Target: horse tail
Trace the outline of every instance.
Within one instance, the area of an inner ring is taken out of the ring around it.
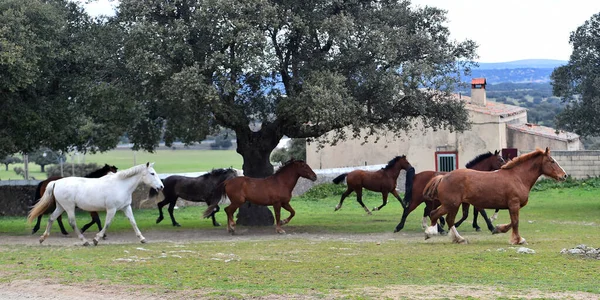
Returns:
[[[47,186],[44,194],[41,198],[38,203],[34,205],[30,212],[28,216],[28,222],[30,223],[39,216],[43,214],[51,205],[55,204],[55,199],[53,191],[55,185],[55,181],[51,181]]]
[[[437,189],[440,183],[443,179],[445,175],[438,175],[434,177],[427,183],[427,184],[424,189],[423,195],[426,199],[430,200],[433,200],[437,198],[438,193]]]
[[[207,201],[208,206],[206,210],[204,211],[203,216],[204,218],[208,218],[212,214],[222,198],[226,196],[225,184],[227,180],[222,182],[218,185],[218,186],[214,188],[208,200]]]
[[[38,202],[42,195],[41,194],[41,190],[42,186],[44,183],[44,181],[42,181],[37,185],[33,199],[31,203],[31,206],[33,206]]]
[[[338,184],[340,183],[347,177],[348,173],[343,173],[332,180],[334,184]]]

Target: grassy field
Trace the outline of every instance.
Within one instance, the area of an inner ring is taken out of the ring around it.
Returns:
[[[75,157],[73,161],[84,163],[96,163],[100,166],[106,164],[115,165],[121,170],[126,169],[135,165],[147,162],[155,162],[155,168],[157,172],[162,173],[194,172],[209,171],[213,168],[218,168],[233,167],[241,170],[243,161],[241,156],[234,150],[158,150],[153,153],[127,150],[113,150],[104,153],[81,155]],[[24,179],[16,175],[12,168],[17,167],[23,167],[23,164],[11,164],[8,171],[1,167],[0,176],[0,180],[17,179]],[[29,166],[30,174],[38,180],[47,178],[46,173],[41,173],[40,166],[30,162]],[[64,167],[68,168],[71,162],[70,156],[68,162]]]
[[[600,298],[599,274],[600,260],[586,259],[560,254],[561,249],[583,244],[600,248],[600,202],[597,196],[600,189],[585,184],[573,188],[551,189],[532,192],[528,205],[521,210],[520,231],[529,243],[526,247],[535,250],[536,254],[518,254],[515,247],[508,244],[509,234],[492,235],[488,232],[475,232],[467,221],[458,231],[471,242],[468,246],[452,244],[446,235],[425,241],[420,226],[422,206],[409,215],[406,228],[400,233],[391,233],[399,220],[401,209],[397,201],[390,202],[383,210],[367,216],[351,195],[339,212],[332,209],[339,200],[340,187],[331,186],[322,193],[311,193],[291,200],[297,216],[285,227],[287,235],[258,236],[252,239],[253,229],[248,229],[243,240],[229,236],[224,227],[213,228],[208,219],[198,219],[204,207],[183,207],[175,211],[182,228],[173,228],[168,221],[154,225],[157,212],[153,209],[134,211],[141,232],[166,232],[175,236],[183,230],[196,232],[198,238],[180,242],[150,242],[141,248],[122,212],[118,214],[108,233],[131,232],[130,244],[101,244],[96,247],[80,247],[53,245],[53,239],[60,239],[56,224],[53,233],[42,247],[37,242],[37,237],[31,237],[31,245],[0,244],[0,283],[20,279],[52,278],[54,282],[73,285],[100,283],[106,288],[119,287],[133,291],[145,289],[158,294],[179,292],[214,298],[241,298],[280,295],[292,295],[313,298],[385,298],[383,292],[398,289],[418,290],[437,285],[450,285],[449,290],[472,288],[472,293],[479,291],[501,292],[496,298],[511,298],[537,290],[537,298],[566,297],[560,292],[587,293],[587,298]],[[0,238],[12,236],[28,236],[31,228],[22,218],[2,217],[0,221]],[[377,194],[367,193],[365,201],[369,208],[382,202]],[[508,222],[508,214],[504,210],[497,223]],[[217,213],[219,223],[225,224],[225,214]],[[77,219],[85,221],[90,217],[82,213]],[[204,235],[219,236],[217,240]]]

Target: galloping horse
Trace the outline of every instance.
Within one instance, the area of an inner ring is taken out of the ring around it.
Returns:
[[[493,233],[504,233],[512,228],[511,244],[525,244],[526,240],[519,235],[518,227],[519,223],[519,209],[527,204],[530,191],[539,176],[545,175],[559,181],[565,180],[567,175],[563,168],[551,157],[549,147],[544,151],[538,148],[534,151],[520,156],[507,163],[499,170],[495,172],[484,172],[467,169],[458,169],[447,174],[434,177],[427,185],[424,192],[426,198],[439,200],[442,205],[431,213],[431,226],[425,230],[426,239],[437,233],[437,219],[447,213],[447,221],[452,241],[456,243],[467,243],[467,240],[459,235],[454,224],[456,214],[461,203],[468,203],[478,208],[490,208],[509,209],[511,223],[497,226]]]
[[[412,179],[412,184],[410,184],[411,178],[407,177],[407,186],[405,189],[405,199],[408,199],[409,206],[404,211],[401,220],[393,232],[397,232],[403,229],[406,220],[409,214],[418,207],[421,203],[425,202],[425,206],[423,216],[423,228],[427,228],[427,220],[432,210],[441,204],[436,201],[428,201],[423,196],[423,191],[426,185],[431,179],[437,175],[446,174],[447,172],[424,171],[415,175]],[[498,170],[505,162],[499,154],[499,151],[495,151],[494,153],[488,152],[479,155],[465,165],[467,168],[481,171],[491,171]],[[469,204],[463,204],[463,216],[462,220],[467,219]],[[485,211],[482,210],[482,215],[486,221],[490,230],[493,230],[493,226],[485,214]],[[474,221],[474,227],[478,228],[476,221]],[[444,232],[440,225],[439,232]]]
[[[59,176],[52,176],[45,180],[40,182],[37,186],[34,198],[33,206],[37,203],[44,193],[48,184],[53,181],[63,178]],[[106,163],[102,168],[88,174],[83,177],[88,178],[98,178],[106,175],[109,173],[115,173],[119,169],[115,166],[110,166]],[[82,232],[85,232],[93,223],[97,224],[99,230],[103,229],[102,228],[101,221],[99,217],[97,212],[90,212],[90,214],[92,221],[82,227]],[[68,233],[65,229],[62,220],[62,215],[57,217],[57,219],[62,235],[68,235]],[[31,234],[35,234],[39,230],[42,216],[41,214],[37,219],[36,223],[32,230]],[[48,214],[54,210],[54,207],[49,207],[49,209],[43,213]]]
[[[158,203],[159,216],[156,221],[157,224],[164,220],[162,208],[167,204],[169,204],[168,210],[173,226],[182,226],[175,220],[173,212],[177,199],[181,198],[187,201],[213,203],[220,199],[212,199],[209,197],[214,196],[213,190],[224,181],[238,176],[237,170],[231,168],[226,169],[214,169],[210,172],[197,177],[190,177],[175,175],[169,176],[163,180],[164,188],[162,192],[164,196],[164,200]],[[219,211],[218,204],[211,215],[213,226],[219,226],[215,219],[215,213]],[[158,190],[151,188],[149,192],[149,197],[157,196]]]
[[[344,173],[333,179],[334,184],[338,184],[346,178],[347,184],[347,190],[343,193],[339,202],[334,211],[339,210],[342,206],[344,199],[354,191],[358,202],[370,216],[371,212],[364,204],[362,200],[362,188],[377,192],[381,192],[383,200],[382,206],[374,207],[372,211],[378,211],[387,204],[388,193],[392,193],[404,208],[407,204],[399,196],[396,190],[397,178],[401,170],[409,171],[409,169],[413,169],[411,165],[404,156],[397,156],[389,161],[385,167],[377,171],[354,170],[348,173]]]
[[[269,206],[273,206],[275,214],[277,233],[286,233],[280,226],[290,222],[294,216],[295,212],[289,203],[292,196],[292,192],[300,176],[316,182],[317,176],[307,163],[301,160],[297,160],[291,159],[285,163],[271,176],[264,178],[254,178],[243,176],[233,178],[226,181],[215,189],[215,194],[221,197],[227,196],[232,203],[224,209],[228,218],[228,230],[230,234],[235,234],[235,222],[233,216],[235,212],[244,202],[248,201],[254,204]],[[213,212],[219,202],[217,201],[210,204],[204,213],[204,217],[208,217]],[[289,217],[280,221],[280,212],[282,207],[290,213]]]
[[[96,246],[99,239],[103,237],[111,222],[117,210],[121,210],[129,220],[140,242],[145,243],[146,241],[137,227],[131,208],[132,194],[141,181],[142,182],[158,190],[162,189],[163,185],[158,175],[153,168],[154,163],[147,163],[99,178],[66,177],[49,183],[43,196],[30,212],[28,218],[29,222],[39,216],[50,206],[55,203],[56,208],[49,218],[45,232],[40,238],[40,244],[48,237],[53,221],[65,211],[67,212],[69,223],[73,228],[78,237],[83,241],[85,246],[90,245],[77,226],[75,216],[75,207],[88,211],[97,211],[106,210],[106,218],[104,228],[92,239]]]

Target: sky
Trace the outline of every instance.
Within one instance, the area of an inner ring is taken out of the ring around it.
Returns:
[[[414,6],[433,6],[446,10],[448,20],[447,25],[451,33],[451,38],[461,42],[467,39],[475,41],[479,46],[477,50],[477,62],[504,62],[525,59],[547,59],[568,60],[572,50],[569,40],[570,33],[575,30],[593,15],[600,12],[600,1],[596,0],[498,0],[494,1],[442,0],[411,0]],[[119,1],[99,0],[87,5],[87,10],[91,15],[110,14]]]

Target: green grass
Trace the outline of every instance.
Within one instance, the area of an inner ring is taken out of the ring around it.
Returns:
[[[123,150],[113,150],[103,153],[80,155],[75,158],[75,162],[96,163],[100,166],[106,164],[115,165],[121,170],[129,168],[137,164],[148,162],[155,162],[155,168],[157,172],[162,173],[196,172],[209,171],[214,168],[220,168],[233,167],[238,169],[242,168],[243,158],[234,150],[158,150],[153,153],[139,151]],[[10,164],[8,172],[2,167],[0,173],[0,179],[5,180],[11,179],[22,180],[23,178],[16,175],[13,170],[14,166],[23,167],[23,164]],[[30,162],[29,165],[30,175],[39,180],[47,178],[46,174],[41,172],[40,166]],[[65,167],[69,167],[70,159]]]
[[[391,233],[400,219],[401,207],[394,199],[382,210],[367,216],[352,195],[346,200],[342,209],[334,213],[339,197],[336,185],[325,185],[291,201],[297,215],[285,228],[289,235],[278,236],[273,232],[272,238],[241,239],[228,236],[224,227],[213,228],[209,219],[198,218],[205,207],[182,207],[174,213],[184,229],[197,231],[197,235],[221,233],[225,238],[209,241],[190,240],[183,243],[149,242],[140,250],[129,224],[122,213],[118,214],[108,233],[131,232],[131,244],[101,244],[96,247],[77,247],[52,245],[52,239],[60,239],[57,226],[45,245],[40,246],[33,237],[31,245],[0,245],[0,266],[3,280],[50,278],[64,284],[100,284],[121,286],[134,290],[147,289],[159,293],[171,291],[201,292],[212,297],[237,298],[278,294],[310,295],[319,298],[334,295],[356,299],[382,297],[369,291],[396,285],[455,285],[481,287],[506,291],[509,298],[520,291],[537,290],[548,293],[562,291],[600,293],[600,287],[597,283],[600,260],[583,259],[561,254],[560,250],[583,244],[600,248],[600,202],[597,196],[600,189],[587,186],[561,189],[553,188],[532,192],[528,205],[521,210],[520,231],[536,254],[516,254],[516,247],[508,244],[509,234],[492,235],[488,232],[475,232],[470,226],[471,217],[458,231],[471,242],[467,245],[452,244],[447,236],[437,237],[424,241],[421,226],[422,206],[409,215],[405,229],[399,233]],[[135,217],[142,232],[158,230],[176,233],[183,228],[173,228],[167,220],[160,224],[154,224],[157,214],[155,209],[135,210]],[[29,235],[30,228],[23,218],[1,217],[0,222],[0,236]],[[382,202],[376,193],[367,193],[364,200],[369,208]],[[497,224],[508,222],[508,213],[502,210]],[[79,223],[89,220],[89,215],[78,214]],[[219,223],[225,224],[225,214],[217,213]],[[251,227],[244,237],[254,235]]]

